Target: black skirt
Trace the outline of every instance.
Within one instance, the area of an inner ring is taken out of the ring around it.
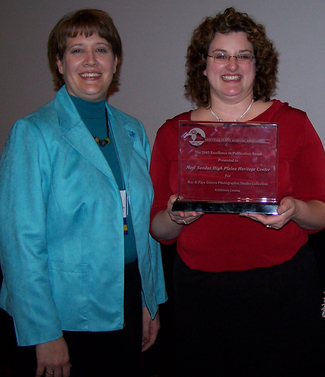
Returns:
[[[325,347],[324,322],[321,317],[321,303],[322,297],[315,263],[312,251],[306,245],[290,260],[280,265],[244,271],[237,271],[214,273],[191,270],[177,257],[174,272],[176,323],[176,355],[180,376],[260,376],[324,376]]]

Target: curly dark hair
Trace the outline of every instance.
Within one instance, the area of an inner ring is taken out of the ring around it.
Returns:
[[[58,70],[57,63],[57,59],[62,60],[67,44],[67,38],[72,38],[76,37],[80,34],[89,37],[95,33],[109,42],[111,46],[112,50],[118,61],[116,72],[113,77],[112,83],[117,84],[118,80],[118,76],[122,55],[122,43],[118,32],[110,16],[104,11],[96,9],[83,9],[74,12],[68,13],[61,18],[54,27],[48,38],[47,51],[49,65],[53,78],[55,90],[58,90],[65,84],[63,76]]]
[[[278,67],[278,53],[273,45],[272,41],[267,38],[264,26],[256,23],[245,13],[238,12],[232,7],[225,9],[224,13],[219,13],[214,17],[208,17],[194,30],[192,38],[187,50],[187,60],[186,64],[187,74],[187,78],[185,87],[187,96],[198,106],[210,107],[210,90],[207,78],[203,73],[206,68],[206,59],[210,45],[216,34],[217,33],[226,34],[232,32],[245,32],[249,41],[253,46],[256,59],[256,74],[253,89],[253,94],[254,100],[262,99],[267,102],[274,93],[276,88]]]

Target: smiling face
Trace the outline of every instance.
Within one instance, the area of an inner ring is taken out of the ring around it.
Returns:
[[[227,102],[238,102],[244,99],[248,96],[253,96],[253,88],[256,70],[254,60],[248,64],[238,63],[234,57],[222,63],[215,63],[213,58],[207,57],[205,74],[209,82],[211,99],[215,98]],[[236,56],[240,54],[250,52],[253,56],[254,50],[252,45],[248,40],[245,32],[232,32],[228,34],[223,34],[217,33],[211,43],[209,48],[208,55],[214,55],[217,53],[223,53],[232,56]]]
[[[110,45],[106,39],[101,38],[97,33],[87,38],[79,34],[76,38],[67,38],[67,45],[62,60],[57,59],[58,70],[63,76],[68,93],[72,95],[91,102],[97,102],[106,99],[107,91],[112,81],[113,76],[116,71],[117,62],[117,58],[113,53]]]

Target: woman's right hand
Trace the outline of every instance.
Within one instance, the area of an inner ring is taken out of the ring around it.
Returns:
[[[205,213],[201,212],[189,211],[188,212],[180,211],[172,211],[172,208],[174,203],[178,198],[178,194],[173,194],[175,195],[170,196],[167,206],[167,212],[171,220],[178,224],[179,225],[188,225],[192,223],[202,216]]]
[[[36,345],[37,368],[35,377],[39,377],[45,375],[45,377],[66,377],[70,376],[70,369],[71,365],[69,360],[69,356],[68,347],[63,337],[49,342]]]
[[[157,213],[153,219],[151,225],[151,231],[153,235],[162,241],[167,241],[171,240],[176,239],[182,230],[185,225],[189,225],[201,217],[204,214],[201,212],[197,212],[193,211],[189,212],[177,211],[172,211],[173,204],[177,199],[179,195],[175,194],[170,196],[167,204],[167,208]]]

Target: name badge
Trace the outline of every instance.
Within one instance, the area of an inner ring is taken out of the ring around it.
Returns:
[[[126,218],[128,213],[128,209],[127,198],[126,190],[120,190],[120,194],[122,205],[123,214],[123,218]]]
[[[124,235],[128,235],[127,214],[128,216],[128,206],[127,199],[126,190],[120,190],[120,194],[121,198],[123,213],[123,225]]]

